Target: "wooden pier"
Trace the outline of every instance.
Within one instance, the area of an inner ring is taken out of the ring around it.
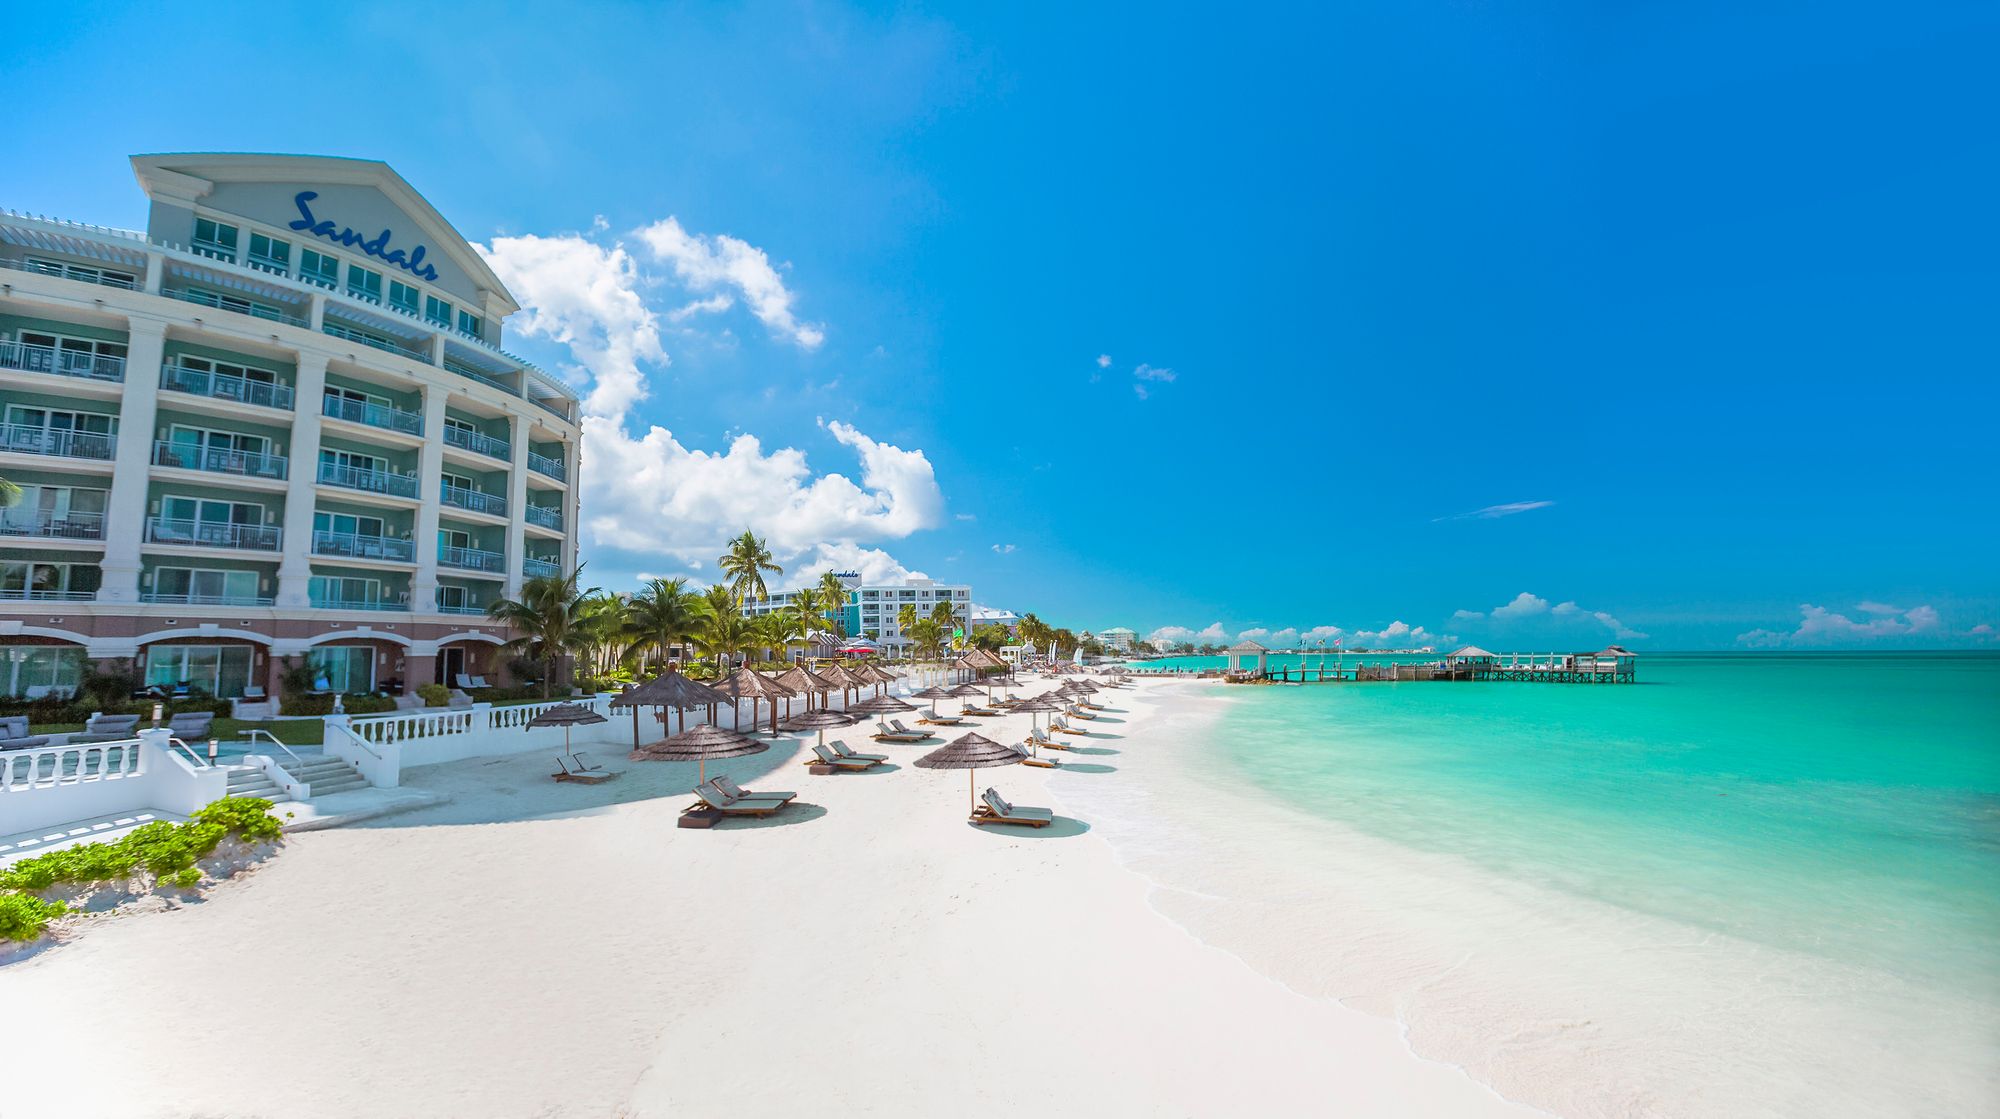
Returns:
[[[1593,653],[1496,654],[1469,645],[1433,662],[1358,664],[1349,667],[1341,656],[1329,667],[1322,656],[1318,664],[1302,664],[1274,668],[1268,665],[1269,650],[1250,641],[1228,650],[1229,666],[1223,676],[1231,682],[1306,683],[1423,681],[1469,682],[1492,681],[1582,684],[1624,684],[1636,682],[1636,655],[1618,645]],[[1254,658],[1254,669],[1242,663]]]

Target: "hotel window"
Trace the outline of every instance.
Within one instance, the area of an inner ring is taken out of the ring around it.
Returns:
[[[473,542],[470,533],[462,530],[442,529],[438,533],[438,540],[440,549],[472,550]]]
[[[52,366],[66,371],[78,368],[91,369],[108,360],[122,362],[127,355],[127,346],[121,343],[62,336],[34,331],[22,330],[15,340],[24,347],[32,347],[41,352],[23,354],[23,367],[33,372],[48,372]]]
[[[467,588],[459,586],[440,585],[437,592],[437,605],[441,610],[460,611],[476,606]]]
[[[271,443],[268,437],[175,424],[169,430],[168,448],[161,452],[160,465],[200,470],[211,469],[262,477],[273,476],[276,464],[269,459]]]
[[[317,575],[309,578],[308,590],[310,603],[317,608],[350,606],[371,607],[384,602],[380,580],[358,577]]]
[[[339,272],[339,261],[335,257],[309,249],[303,249],[300,255],[299,278],[306,282],[331,289],[337,287]]]
[[[389,285],[389,305],[393,308],[415,316],[419,313],[420,292],[413,286],[392,280]]]
[[[363,473],[387,473],[388,464],[386,459],[366,454],[328,449],[320,450],[320,461],[323,468],[330,466],[343,470],[350,470]]]
[[[476,339],[482,337],[481,330],[481,319],[475,314],[466,310],[459,310],[458,315],[458,329],[460,333]]]
[[[122,288],[132,288],[136,286],[136,278],[134,274],[55,260],[29,257],[26,262],[29,270],[49,275]]]
[[[102,539],[107,490],[23,483],[21,498],[12,506],[0,509],[0,535],[30,535],[82,539]]]
[[[240,697],[249,681],[252,656],[250,648],[244,645],[155,645],[148,649],[145,683],[149,686],[173,687],[184,684],[222,698]]]
[[[315,648],[308,655],[308,662],[315,670],[315,690],[342,693],[370,692],[374,690],[374,676],[375,654],[372,646],[358,645],[336,645]]]
[[[425,318],[430,322],[441,327],[450,328],[452,321],[452,305],[448,302],[433,296],[426,296],[425,303]]]
[[[87,596],[99,589],[100,569],[95,565],[22,561],[0,561],[0,599],[13,600],[32,598],[65,598],[73,596]]]
[[[247,263],[253,268],[286,276],[289,270],[291,246],[289,242],[253,232],[250,238],[250,249]]]
[[[381,273],[351,264],[347,267],[347,291],[349,295],[377,305],[381,302],[383,277]]]
[[[4,650],[4,667],[0,667],[0,682],[7,696],[33,699],[53,694],[73,694],[80,681],[85,650],[79,646],[42,645],[38,646],[13,646]]]
[[[259,596],[259,577],[256,571],[162,567],[154,572],[154,600],[158,602],[195,605],[227,605],[254,604]]]
[[[236,259],[239,232],[236,227],[197,217],[195,221],[193,249],[197,254],[233,263]]]

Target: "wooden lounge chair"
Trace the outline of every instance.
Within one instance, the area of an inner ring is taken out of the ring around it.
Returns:
[[[769,791],[761,792],[744,789],[725,775],[710,779],[709,784],[716,789],[734,799],[745,801],[775,801],[781,804],[789,802],[799,794],[789,791]]]
[[[1092,720],[1097,717],[1075,705],[1073,705],[1062,713],[1065,718],[1075,718],[1087,720]]]
[[[902,743],[913,743],[926,741],[936,736],[927,732],[913,731],[906,728],[897,729],[878,722],[876,733],[870,736],[875,741]]]
[[[1012,805],[999,795],[996,790],[989,787],[982,796],[982,804],[974,810],[970,820],[976,824],[1001,823],[1040,827],[1048,826],[1053,820],[1052,810],[1045,808],[1018,806]]]
[[[684,811],[692,812],[707,809],[724,816],[764,816],[772,814],[784,806],[785,801],[751,801],[744,798],[732,798],[708,784],[701,784],[693,790],[701,802]]]
[[[842,741],[836,740],[828,744],[828,748],[836,755],[846,760],[868,760],[878,762],[885,762],[889,760],[889,755],[860,753],[852,750]]]
[[[590,784],[595,784],[610,780],[616,775],[604,770],[602,766],[588,764],[583,754],[577,753],[572,755],[556,754],[560,772],[551,775],[554,780]]]
[[[960,715],[979,717],[999,717],[1004,713],[998,709],[980,706],[963,707]]]
[[[1088,732],[1066,725],[1059,719],[1050,721],[1048,732],[1055,734],[1086,736]]]
[[[1056,768],[1060,766],[1059,760],[1050,758],[1039,757],[1033,752],[1033,748],[1036,744],[1035,740],[1031,739],[1023,742],[1017,749],[1020,753],[1026,755],[1019,764],[1037,768]]]
[[[931,715],[917,719],[919,725],[947,726],[945,727],[959,726],[964,724],[964,720],[957,717],[937,715]]]
[[[848,758],[840,756],[825,746],[815,744],[811,749],[817,760],[804,763],[809,766],[820,765],[830,766],[838,770],[858,771],[872,768],[882,762],[872,758]]]

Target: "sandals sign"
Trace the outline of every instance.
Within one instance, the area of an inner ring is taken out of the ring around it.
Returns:
[[[355,248],[386,263],[403,269],[424,280],[435,282],[439,276],[437,270],[424,262],[427,251],[424,245],[417,245],[406,254],[402,248],[389,248],[392,235],[388,228],[371,238],[349,227],[339,226],[334,221],[317,219],[308,204],[319,196],[315,191],[301,191],[293,198],[301,217],[289,223],[291,229],[324,238],[342,246]]]

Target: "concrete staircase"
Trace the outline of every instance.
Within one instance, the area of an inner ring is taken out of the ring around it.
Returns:
[[[351,764],[325,755],[306,754],[298,760],[286,759],[280,764],[288,774],[309,786],[310,796],[314,799],[331,794],[369,787],[368,783]],[[277,803],[292,801],[291,794],[278,786],[260,769],[248,765],[232,769],[228,775],[228,795],[257,797]]]

